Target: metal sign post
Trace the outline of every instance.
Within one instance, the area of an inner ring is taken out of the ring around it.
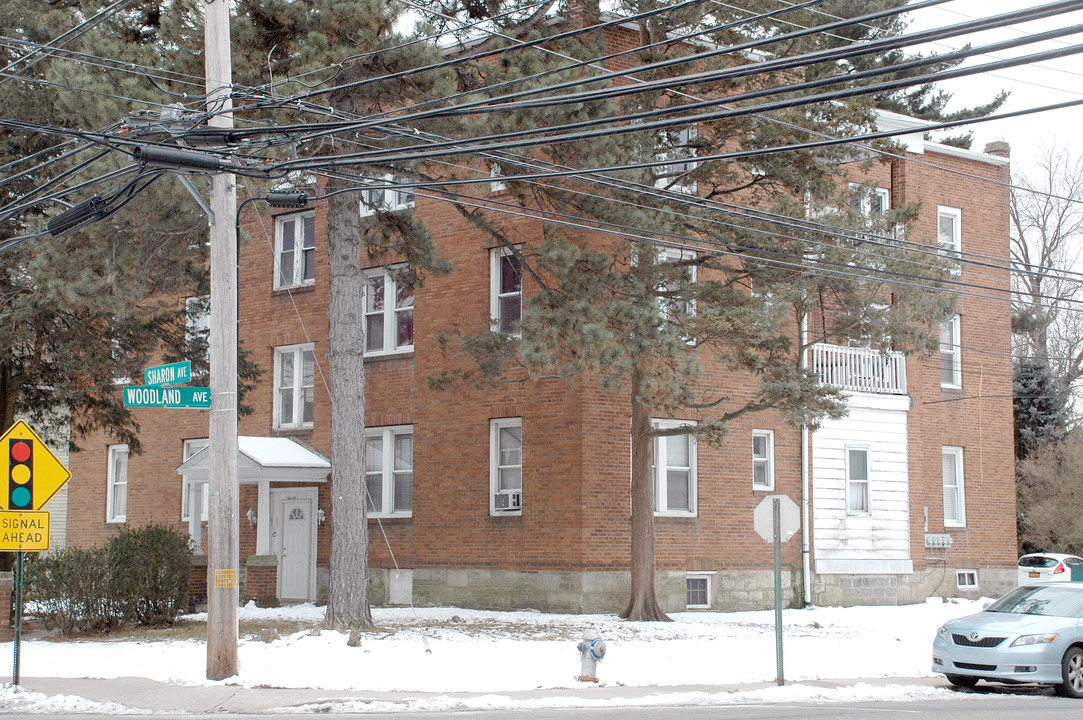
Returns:
[[[780,502],[779,497],[772,498],[774,567],[775,622],[777,685],[781,686],[785,684],[784,675],[783,656],[782,603],[781,565],[781,535]]]
[[[774,560],[775,625],[777,685],[784,685],[782,618],[781,543],[788,541],[800,527],[800,515],[798,506],[786,495],[772,495],[764,498],[754,510],[754,529],[764,540],[773,543]]]
[[[15,607],[14,632],[13,685],[19,685],[20,677],[20,649],[23,607],[22,597],[23,579],[23,564],[24,552],[16,552],[15,576]]]

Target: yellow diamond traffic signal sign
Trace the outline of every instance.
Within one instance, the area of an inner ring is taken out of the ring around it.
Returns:
[[[0,478],[0,509],[25,511],[41,509],[71,478],[70,472],[56,457],[40,437],[21,419],[11,426],[0,438],[0,461],[3,465],[3,474]]]

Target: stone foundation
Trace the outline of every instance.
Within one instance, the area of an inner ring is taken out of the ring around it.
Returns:
[[[373,606],[406,604],[409,599],[416,606],[444,606],[499,610],[532,609],[549,612],[610,613],[622,611],[630,595],[630,574],[626,572],[578,572],[463,569],[416,569],[400,571],[374,568],[370,572],[370,600]],[[955,569],[935,568],[904,575],[821,575],[813,576],[811,604],[822,606],[897,605],[924,602],[927,597],[997,597],[1016,585],[1015,568],[978,568],[978,588],[961,590],[956,585]],[[759,569],[738,571],[692,572],[696,576],[708,576],[709,611],[766,610],[774,607],[774,572]],[[660,570],[656,575],[656,588],[661,606],[666,613],[687,611],[686,572]],[[791,607],[796,589],[800,594],[800,575],[787,568],[782,571],[783,606]],[[390,601],[389,574],[397,572],[412,575],[412,596],[409,585],[403,587],[401,578],[396,590],[396,602]]]

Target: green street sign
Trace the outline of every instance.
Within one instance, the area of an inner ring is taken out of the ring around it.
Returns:
[[[185,361],[144,369],[144,381],[146,386],[156,386],[186,383],[191,381],[191,361]]]
[[[209,409],[211,404],[209,388],[197,387],[128,386],[124,388],[124,407],[155,407],[201,409]]]

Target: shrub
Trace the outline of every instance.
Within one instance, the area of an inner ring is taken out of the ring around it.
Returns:
[[[138,625],[170,625],[187,605],[192,557],[188,536],[162,525],[148,525],[132,530],[126,530],[109,542],[106,547],[111,573],[111,596],[125,622]]]
[[[39,556],[30,555],[25,565],[24,598],[33,605],[33,614],[41,618],[47,627],[59,630],[65,636],[110,630],[120,623],[110,598],[108,565],[103,549],[87,550],[68,549]]]
[[[191,552],[187,536],[165,526],[149,525],[133,530],[125,530],[102,547],[91,550],[64,550],[34,557],[27,564],[24,596],[47,627],[59,630],[64,635],[108,631],[123,625],[169,625],[185,608],[189,590]]]

